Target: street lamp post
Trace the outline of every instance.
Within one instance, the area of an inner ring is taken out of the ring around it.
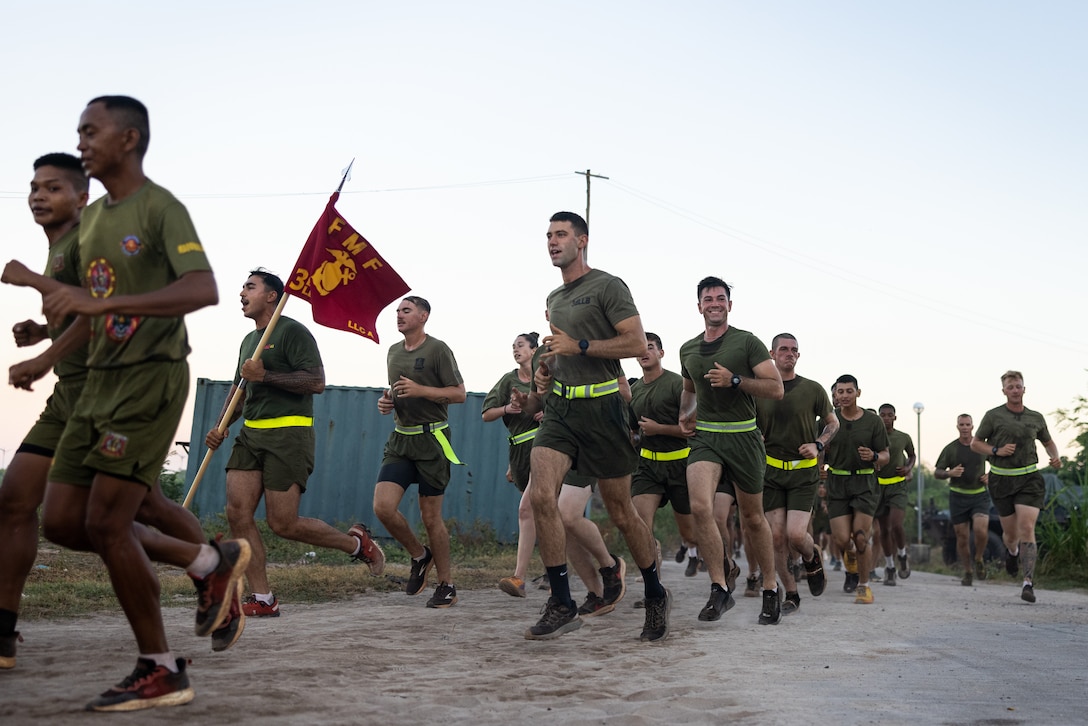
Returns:
[[[916,468],[917,474],[917,541],[919,545],[923,542],[922,537],[923,527],[922,523],[923,517],[923,476],[921,446],[921,415],[924,410],[924,405],[920,402],[916,402],[913,407],[917,417],[917,452],[918,452]]]

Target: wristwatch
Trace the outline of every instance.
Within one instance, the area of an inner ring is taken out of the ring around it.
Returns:
[[[588,351],[589,345],[589,341],[585,339],[581,339],[578,344],[580,349],[580,355],[586,356]]]
[[[814,444],[818,452],[818,453],[823,452],[824,448],[824,444],[821,442],[817,440]]]
[[[731,379],[731,386],[733,389],[737,389],[741,383],[741,378],[738,374],[734,374]]]

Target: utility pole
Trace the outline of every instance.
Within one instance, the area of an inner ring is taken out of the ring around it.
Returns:
[[[583,172],[579,171],[573,172],[586,177],[586,203],[585,218],[587,225],[589,224],[590,214],[591,188],[591,178],[596,178],[608,180],[609,177],[596,174],[592,174],[590,169],[588,169]]]

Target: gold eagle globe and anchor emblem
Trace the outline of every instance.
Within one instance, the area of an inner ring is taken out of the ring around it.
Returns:
[[[350,255],[342,250],[325,248],[332,255],[333,259],[324,261],[310,276],[310,280],[313,287],[321,296],[325,296],[342,284],[346,284],[357,278],[357,265]]]

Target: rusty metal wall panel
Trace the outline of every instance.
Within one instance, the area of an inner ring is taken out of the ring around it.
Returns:
[[[373,513],[372,500],[385,442],[393,428],[393,415],[382,416],[376,407],[383,388],[328,386],[323,394],[314,397],[314,421],[316,444],[315,467],[300,505],[300,514],[335,524],[365,523],[378,537],[390,536]],[[452,466],[451,481],[444,500],[443,515],[470,527],[478,521],[490,525],[501,542],[517,541],[517,509],[521,494],[505,477],[508,461],[507,431],[501,422],[484,423],[480,417],[485,393],[468,393],[466,403],[449,406],[449,419],[452,445],[464,466]],[[191,483],[207,450],[203,443],[206,432],[214,427],[232,383],[201,378],[197,383],[187,480]],[[193,501],[193,509],[202,519],[225,511],[225,468],[232,440],[241,424],[236,422],[226,443],[213,456]],[[421,531],[417,486],[410,487],[399,508],[415,530]],[[264,518],[263,504],[257,515]]]

